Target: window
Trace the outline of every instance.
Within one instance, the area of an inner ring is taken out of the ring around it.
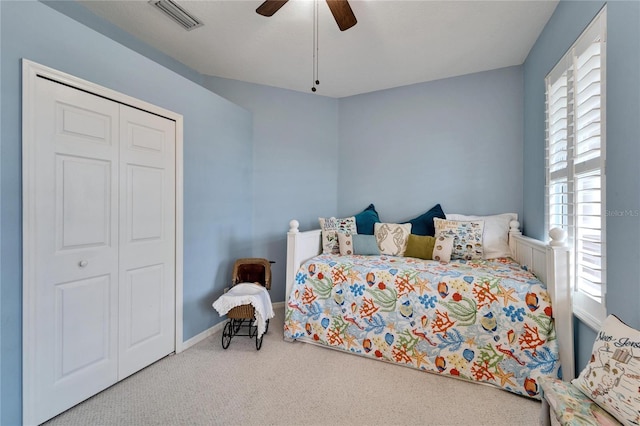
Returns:
[[[567,232],[572,255],[570,280],[573,290],[573,308],[575,315],[595,329],[599,329],[606,315],[605,302],[606,278],[605,225],[605,96],[606,6],[595,18],[546,78],[546,215],[547,229],[562,228]]]

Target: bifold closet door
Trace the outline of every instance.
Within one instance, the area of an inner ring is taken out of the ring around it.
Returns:
[[[35,348],[26,356],[34,357],[34,376],[36,383],[32,389],[38,424],[115,383],[118,376],[118,220],[119,104],[42,78],[37,78],[37,101],[35,105],[36,141],[34,167],[36,199],[33,211],[35,227],[32,237],[37,255],[35,264],[36,290],[32,295],[34,306]]]
[[[36,283],[27,303],[33,318],[28,320],[30,349],[25,358],[32,380],[28,387],[28,406],[33,407],[35,423],[43,422],[174,351],[175,345],[175,122],[171,120],[42,78],[37,78],[35,103],[31,106],[35,124],[34,160],[30,162],[35,204],[28,213],[34,225],[27,238],[36,260],[31,262]]]
[[[120,194],[119,309],[119,351],[120,355],[119,379],[124,378],[174,351],[175,345],[175,174],[175,122],[121,104],[120,113]]]

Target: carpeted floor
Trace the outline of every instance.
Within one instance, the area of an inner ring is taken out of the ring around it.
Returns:
[[[302,343],[286,343],[282,337],[283,309],[279,308],[259,351],[255,350],[255,339],[238,336],[233,338],[227,351],[222,349],[220,332],[178,355],[167,357],[49,421],[48,425],[371,425],[538,425],[539,402],[490,387],[461,381]]]

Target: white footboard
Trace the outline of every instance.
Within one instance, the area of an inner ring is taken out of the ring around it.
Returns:
[[[319,229],[303,232],[299,232],[299,223],[296,219],[289,222],[290,228],[287,234],[287,255],[286,280],[285,303],[287,303],[295,280],[295,276],[302,263],[318,254],[322,253],[321,234],[321,230]]]
[[[571,296],[571,291],[569,281],[569,252],[564,243],[567,234],[557,228],[550,231],[551,242],[549,244],[522,235],[519,229],[519,222],[513,220],[510,225],[509,240],[513,259],[530,270],[539,279],[546,284],[551,298],[564,380],[570,380],[575,377],[575,369],[573,337],[573,322]],[[321,235],[321,229],[299,232],[299,224],[298,220],[292,220],[287,235],[287,255],[285,304],[288,300],[295,280],[295,276],[302,263],[322,252]]]
[[[575,378],[575,366],[573,332],[573,319],[569,267],[569,251],[564,242],[567,233],[559,229],[552,229],[549,233],[551,240],[549,244],[521,235],[519,231],[514,232],[513,227],[510,233],[510,243],[513,259],[533,273],[546,285],[551,298],[557,338],[558,340],[563,379],[568,380]]]

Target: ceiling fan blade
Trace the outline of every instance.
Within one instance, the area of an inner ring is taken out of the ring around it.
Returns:
[[[344,31],[354,26],[357,22],[356,18],[347,0],[326,0],[327,3],[336,21],[340,30]]]
[[[256,12],[261,15],[269,17],[278,11],[288,0],[265,0],[256,10]]]

